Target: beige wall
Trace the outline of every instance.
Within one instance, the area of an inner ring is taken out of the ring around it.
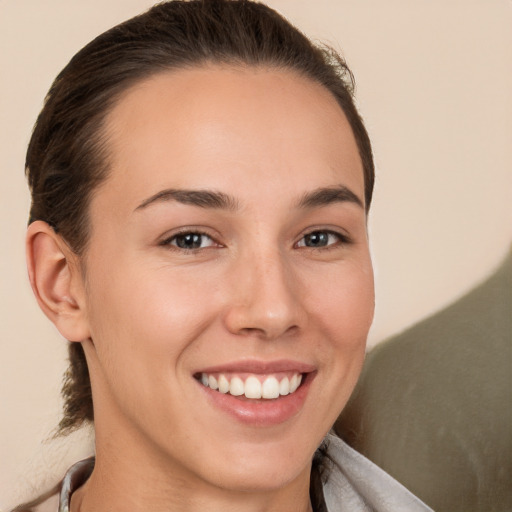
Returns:
[[[272,0],[267,3],[279,9],[307,33],[342,49],[357,78],[357,99],[373,140],[378,171],[376,195],[370,226],[376,273],[377,313],[369,344],[374,344],[452,301],[486,276],[496,266],[509,247],[511,238],[512,142],[512,2],[505,0]],[[57,422],[60,404],[58,390],[65,363],[65,344],[36,307],[25,274],[23,241],[29,201],[23,174],[24,153],[30,131],[51,80],[79,48],[99,32],[149,6],[151,0],[0,0],[0,235],[0,312],[2,340],[0,353],[0,509],[5,508],[35,484],[48,484],[75,456],[76,446],[83,446],[84,441],[39,446]]]

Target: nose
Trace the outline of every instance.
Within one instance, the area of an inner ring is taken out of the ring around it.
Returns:
[[[302,303],[296,279],[290,266],[277,250],[271,254],[259,255],[254,253],[238,259],[230,275],[232,295],[229,306],[224,318],[225,324],[229,331],[238,335],[252,335],[264,339],[272,340],[301,329],[304,325],[306,316]]]

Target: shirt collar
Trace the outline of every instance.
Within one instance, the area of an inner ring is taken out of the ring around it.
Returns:
[[[95,463],[95,458],[93,457],[78,462],[71,467],[66,474],[62,484],[60,495],[60,499],[59,512],[69,512],[70,508],[70,501],[72,493],[82,485],[84,484],[91,474]]]

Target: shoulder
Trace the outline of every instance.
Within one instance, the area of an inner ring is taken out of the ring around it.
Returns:
[[[52,489],[31,502],[18,506],[10,512],[69,512],[69,505],[71,494],[87,480],[94,468],[95,458],[93,457],[75,463],[67,472],[63,480]]]
[[[10,512],[59,512],[59,489],[54,487],[53,489],[40,496],[32,501],[18,506],[11,510]]]
[[[58,492],[48,498],[43,502],[37,506],[33,508],[33,512],[57,512],[59,508],[59,497]]]

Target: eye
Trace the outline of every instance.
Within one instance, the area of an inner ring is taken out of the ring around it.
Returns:
[[[342,243],[348,243],[349,241],[347,237],[341,234],[332,231],[324,230],[317,230],[307,234],[297,243],[297,247],[322,248]]]
[[[166,239],[159,244],[163,246],[172,246],[186,251],[197,250],[209,247],[216,245],[213,239],[205,233],[197,232],[182,232]]]

